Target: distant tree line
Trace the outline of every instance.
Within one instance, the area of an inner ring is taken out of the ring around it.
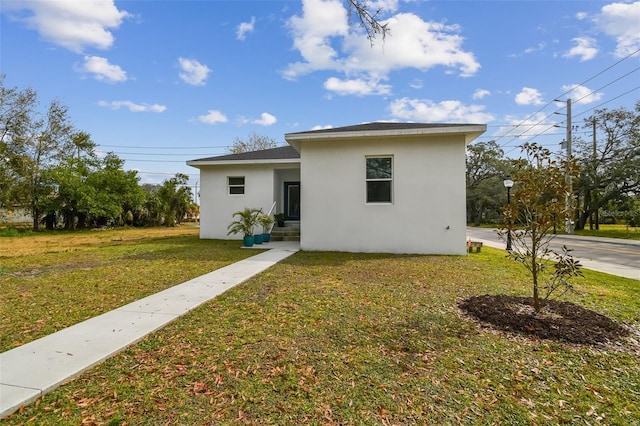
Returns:
[[[75,229],[99,226],[125,225],[140,226],[174,225],[181,222],[186,215],[197,215],[197,206],[193,204],[193,194],[187,185],[188,177],[183,174],[177,174],[160,185],[140,184],[137,172],[123,170],[124,161],[112,152],[100,157],[96,152],[96,146],[89,134],[75,129],[71,122],[67,108],[56,100],[51,102],[44,113],[40,112],[37,92],[31,88],[21,89],[4,87],[4,75],[0,75],[0,207],[9,210],[18,207],[29,209],[33,220],[33,229],[38,230],[42,224],[49,229],[58,228]]]
[[[576,176],[572,176],[573,197],[576,208],[574,217],[575,229],[598,228],[600,223],[624,222],[640,227],[640,100],[632,110],[621,108],[611,110],[603,109],[595,110],[593,115],[584,120],[582,127],[593,135],[590,139],[576,138],[572,140],[574,151],[573,155],[579,165],[579,171]],[[476,226],[485,223],[499,223],[501,218],[501,208],[506,202],[506,190],[503,185],[504,176],[515,174],[514,162],[504,157],[504,152],[495,141],[471,144],[467,149],[466,183],[467,187],[467,222]]]

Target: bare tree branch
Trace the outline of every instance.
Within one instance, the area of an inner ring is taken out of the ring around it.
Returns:
[[[381,12],[383,8],[379,8],[372,12],[371,5],[365,0],[347,0],[349,13],[352,18],[354,10],[361,27],[363,27],[367,33],[367,36],[372,46],[377,36],[381,34],[383,42],[390,32],[390,28],[388,27],[388,23],[381,24],[378,16]]]

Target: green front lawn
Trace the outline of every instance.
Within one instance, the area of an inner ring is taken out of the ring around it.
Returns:
[[[238,241],[199,240],[197,227],[134,229],[112,231],[50,232],[12,238],[0,237],[0,313],[0,351],[5,351],[100,314],[111,310],[255,254],[255,251],[242,250]]]
[[[480,253],[462,257],[300,252],[213,300],[10,417],[6,424],[104,424],[108,425],[329,424],[363,425],[452,424],[478,425],[499,424],[640,424],[640,355],[619,350],[576,346],[493,332],[461,317],[455,302],[469,295],[499,293],[528,295],[527,278],[522,269],[498,250],[486,248]],[[640,282],[587,271],[570,300],[629,324],[640,325]],[[192,243],[185,243],[184,258],[188,258]]]

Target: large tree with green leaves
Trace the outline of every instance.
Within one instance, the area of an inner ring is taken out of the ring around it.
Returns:
[[[127,216],[131,216],[133,211],[137,210],[144,200],[144,193],[139,184],[139,179],[136,171],[127,171],[123,170],[124,161],[113,153],[109,153],[99,162],[99,168],[90,175],[87,183],[96,189],[95,205],[92,211],[88,212],[92,221],[98,225],[114,224],[127,222]],[[128,221],[132,223],[132,216]]]
[[[500,214],[499,209],[504,202],[503,176],[510,174],[510,163],[504,157],[504,152],[495,141],[474,143],[467,147],[466,163],[467,217],[467,222],[473,222],[474,226],[480,226],[486,213],[494,212],[496,219]]]
[[[34,113],[37,105],[37,93],[29,88],[22,90],[15,88],[7,88],[4,84],[5,75],[0,75],[0,206],[10,208],[15,204],[24,205],[29,191],[24,170],[27,162],[22,145],[26,135],[30,132]]]
[[[191,189],[188,185],[188,176],[184,174],[178,173],[174,177],[164,181],[157,193],[157,197],[161,204],[162,210],[164,214],[164,222],[165,226],[173,226],[182,222],[184,216],[192,203],[193,195]]]
[[[47,227],[51,226],[51,216],[60,215],[67,229],[83,228],[97,205],[96,194],[99,189],[90,183],[90,177],[99,167],[99,160],[94,152],[95,144],[91,140],[89,135],[83,132],[79,132],[71,136],[71,141],[55,163],[50,164],[41,171],[41,185],[46,195],[38,200],[37,209],[47,215]]]
[[[580,207],[576,229],[583,229],[588,220],[602,208],[611,202],[624,203],[626,198],[640,194],[640,100],[633,111],[623,108],[611,110],[603,109],[596,110],[592,116],[584,120],[584,128],[595,132],[591,141],[576,140],[576,153],[582,167],[576,186],[576,190],[579,197]]]
[[[43,114],[38,108],[37,93],[31,89],[4,88],[4,76],[0,76],[0,172],[2,176],[0,180],[3,184],[0,199],[4,204],[16,203],[28,208],[32,211],[34,231],[38,229],[41,213],[40,208],[41,200],[49,195],[49,188],[43,184],[42,175],[44,170],[56,163],[71,144],[74,131],[69,119],[67,107],[56,100],[51,102]]]
[[[72,138],[75,149],[70,151],[54,165],[44,170],[42,176],[43,187],[48,188],[48,195],[40,200],[40,210],[47,213],[48,217],[60,214],[66,229],[84,228],[89,226],[113,224],[123,222],[125,213],[134,209],[142,203],[143,193],[138,184],[138,179],[136,171],[125,171],[121,168],[125,162],[111,152],[103,158],[99,158],[94,151],[95,146],[87,133],[78,133]]]

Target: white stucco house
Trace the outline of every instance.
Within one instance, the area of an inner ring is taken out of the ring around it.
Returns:
[[[275,202],[275,212],[285,212],[292,220],[299,220],[301,250],[462,255],[466,253],[465,146],[486,131],[486,125],[478,124],[391,123],[381,122],[336,128],[285,134],[286,146],[259,151],[192,160],[186,163],[200,170],[200,194],[201,208],[200,237],[219,239],[238,238],[242,236],[227,236],[227,226],[232,220],[233,212],[249,207],[258,207],[268,212]]]

